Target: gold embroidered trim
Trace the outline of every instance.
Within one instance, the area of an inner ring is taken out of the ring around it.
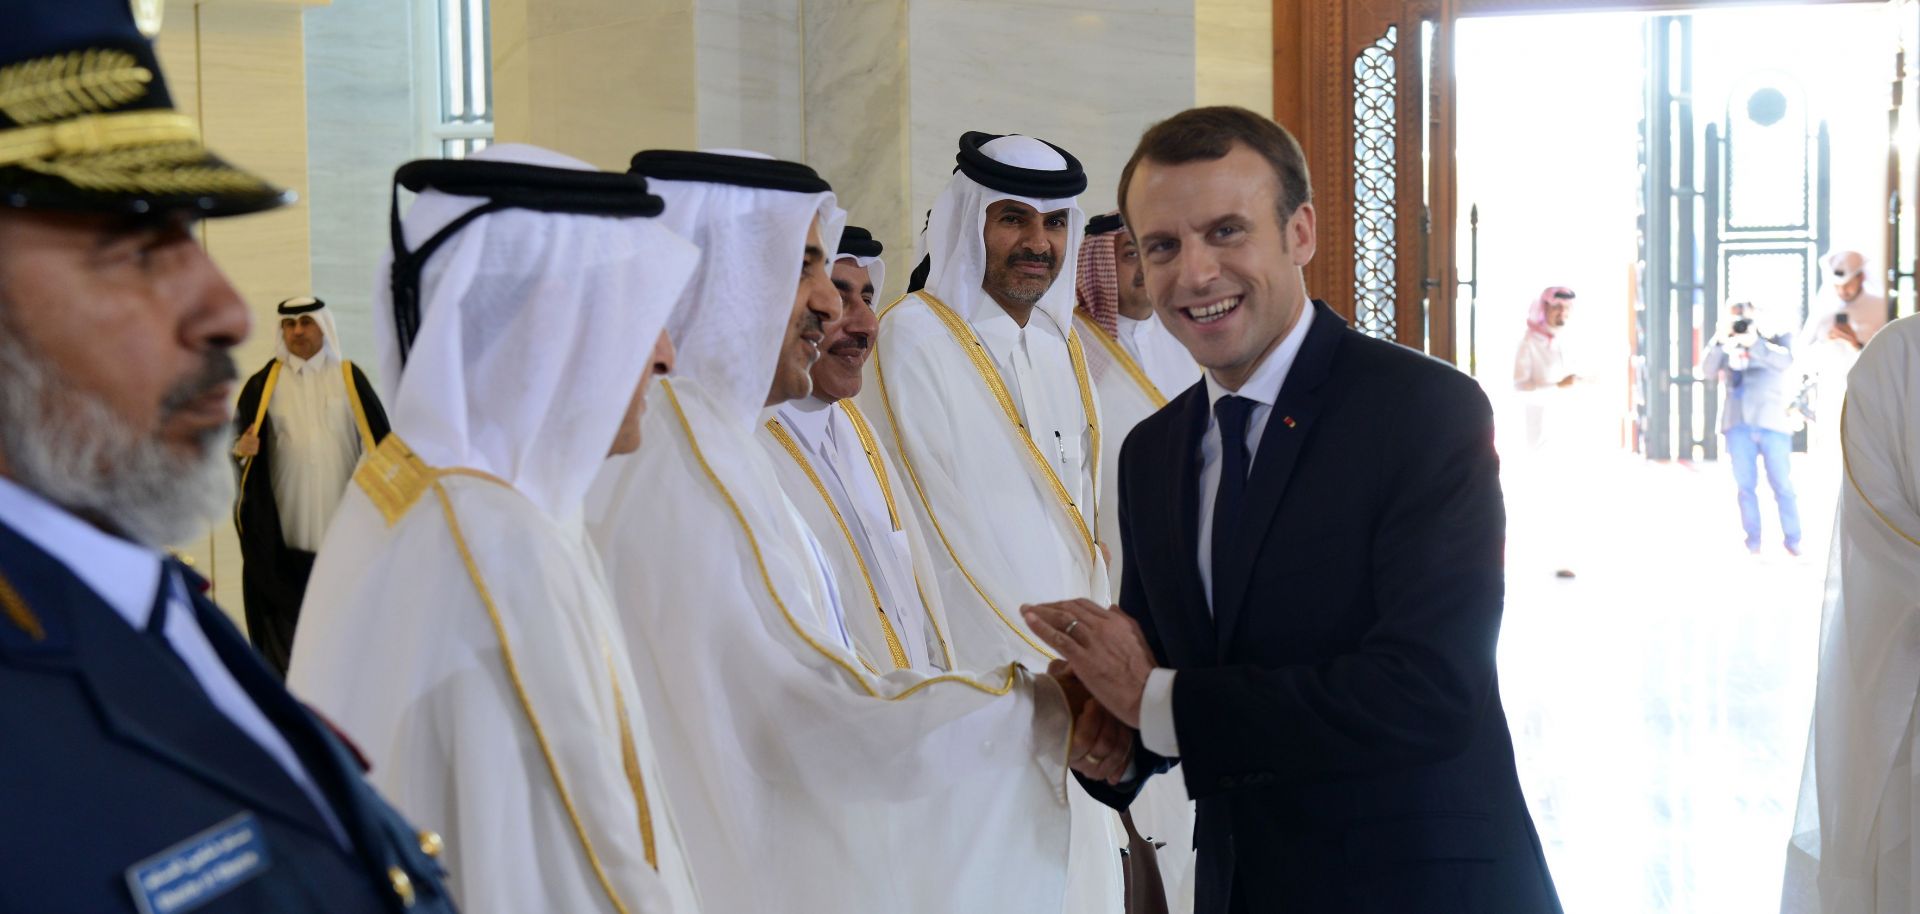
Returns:
[[[964,676],[950,674],[929,677],[892,696],[882,696],[855,666],[814,639],[796,620],[774,586],[757,538],[738,504],[705,457],[670,380],[661,380],[661,386],[683,432],[693,456],[705,476],[721,496],[745,536],[764,588],[796,636],[855,680],[868,696],[888,701],[899,701],[939,683],[954,682],[994,696],[1010,693],[1017,677],[1018,662],[1007,664],[1004,684],[995,686]]]
[[[1076,310],[1075,318],[1087,335],[1099,342],[1111,358],[1123,369],[1142,391],[1156,410],[1165,406],[1168,401],[1139,365],[1118,341],[1109,336],[1103,329],[1084,314]]]
[[[598,856],[565,783],[547,737],[520,676],[509,639],[494,602],[467,544],[449,495],[436,477],[429,483],[440,504],[454,542],[501,646],[502,661],[519,703],[526,716],[560,799],[592,870],[616,911],[627,914],[630,910],[618,896]],[[631,775],[637,768],[637,751],[631,743],[631,732],[622,713],[623,759],[630,754],[636,760],[629,775],[637,806],[644,815],[647,805],[644,786]],[[651,842],[646,841],[647,862],[654,870],[658,868]],[[616,679],[613,684],[616,708],[624,710],[624,702]],[[441,475],[466,475],[493,478],[476,471],[461,473],[447,471]]]
[[[45,631],[43,623],[26,605],[24,601],[6,578],[0,574],[0,610],[11,621],[26,633],[31,640],[38,642],[45,640]]]
[[[844,518],[805,453],[778,419],[769,419],[765,424],[766,429],[801,469],[833,516],[855,560],[880,623],[894,668],[906,669],[911,667],[911,663],[891,623],[873,582],[870,571]]]
[[[1851,463],[1846,433],[1847,414],[1845,398],[1843,398],[1840,429],[1843,463],[1848,481],[1861,500],[1879,520],[1899,537],[1916,547],[1920,547],[1920,538],[1902,529],[1874,504],[1856,478]]]
[[[634,797],[645,858],[651,867],[658,871],[656,840],[642,771],[622,689],[619,684],[617,671],[609,649],[603,641],[602,654],[608,668],[610,685],[612,689],[619,726],[623,768]]]
[[[57,123],[0,131],[0,165],[15,164],[36,168],[46,167],[46,160],[64,157],[83,157],[92,169],[117,171],[205,161],[205,155],[194,120],[173,110],[91,115]]]
[[[352,362],[342,359],[342,372],[348,398],[363,447],[362,453],[372,453],[376,445],[364,407],[354,380]]]
[[[28,125],[80,114],[112,110],[144,97],[155,74],[138,63],[133,55],[122,50],[93,48],[38,58],[0,68],[0,109],[17,124]]]
[[[954,565],[981,601],[1022,641],[1049,660],[1060,658],[1037,640],[1022,626],[1014,624],[1000,609],[972,575],[946,536],[921,482],[900,433],[900,423],[891,403],[884,379],[877,343],[873,358],[876,384],[880,392],[883,407],[890,420],[896,447],[909,478],[935,532]],[[951,666],[954,658],[949,648],[948,657]]]
[[[892,531],[902,531],[902,523],[893,495],[888,472],[873,430],[863,414],[850,398],[837,401],[840,407],[854,429],[881,489],[888,511]]]
[[[385,440],[368,454],[353,475],[354,483],[360,487],[391,528],[422,497],[435,482],[435,471],[418,457],[398,434],[389,434]]]
[[[276,358],[270,367],[254,417],[248,428],[248,434],[257,435],[266,416],[282,365]],[[237,497],[234,504],[234,519],[237,532],[241,535],[245,534],[240,505],[245,496],[246,486],[252,466],[257,456],[258,450],[255,455],[244,458],[242,463]]]
[[[925,290],[917,292],[968,356],[981,380],[987,385],[1011,425],[1015,427],[1031,461],[1052,490],[1056,500],[1067,514],[1089,552],[1090,562],[1102,562],[1092,533],[1078,506],[1071,497],[1056,471],[1033,442],[1013,403],[1010,393],[984,346],[972,329],[956,312]],[[1090,378],[1086,370],[1084,353],[1069,326],[1066,333],[1070,359],[1091,433],[1092,452],[1089,456],[1092,468],[1097,512],[1098,459],[1101,442],[1098,416],[1093,401]]]

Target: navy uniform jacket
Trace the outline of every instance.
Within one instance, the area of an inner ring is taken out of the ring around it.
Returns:
[[[152,906],[152,911],[340,914],[455,911],[421,835],[373,792],[348,748],[277,681],[219,609],[193,589],[197,622],[235,679],[286,738],[347,833],[353,849],[344,851],[306,795],[275,761],[213,705],[191,674],[157,639],[134,629],[65,566],[0,522],[0,911],[51,914],[143,911],[128,880],[129,869],[143,863],[157,886],[180,889],[186,881],[165,866],[218,838],[231,864],[206,882],[223,890],[212,896],[171,895],[179,907]]]
[[[1119,463],[1119,514],[1125,557],[1120,607],[1139,622],[1159,664],[1177,670],[1171,699],[1181,759],[1161,759],[1136,742],[1136,761],[1144,772],[1166,772],[1176,760],[1196,806],[1197,913],[1288,911],[1384,914],[1554,914],[1561,909],[1520,786],[1495,672],[1495,650],[1502,612],[1504,512],[1488,401],[1471,379],[1442,362],[1354,331],[1317,301],[1311,325],[1277,397],[1250,469],[1233,567],[1215,577],[1211,612],[1198,574],[1199,448],[1211,409],[1204,383],[1194,385],[1128,434]],[[1082,781],[1096,798],[1124,809],[1142,782],[1113,787]]]

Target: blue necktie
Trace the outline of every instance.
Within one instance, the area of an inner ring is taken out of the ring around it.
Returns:
[[[1221,470],[1217,485],[1213,509],[1211,549],[1211,578],[1215,594],[1231,570],[1230,561],[1244,503],[1251,456],[1247,446],[1248,423],[1256,401],[1228,394],[1217,401],[1214,410],[1221,435]]]

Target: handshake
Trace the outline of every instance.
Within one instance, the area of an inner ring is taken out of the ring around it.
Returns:
[[[1033,632],[1061,656],[1046,671],[1065,691],[1073,721],[1068,760],[1071,768],[1085,777],[1115,785],[1125,778],[1130,768],[1140,721],[1141,698],[1150,673],[1158,665],[1138,623],[1117,607],[1104,607],[1085,599],[1022,606],[1021,614]]]

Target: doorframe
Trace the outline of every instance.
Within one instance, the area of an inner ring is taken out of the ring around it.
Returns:
[[[1396,63],[1399,75],[1396,208],[1396,311],[1398,341],[1457,362],[1456,304],[1460,278],[1454,259],[1457,249],[1456,101],[1449,54],[1453,27],[1460,19],[1480,16],[1617,11],[1656,14],[1732,7],[1887,4],[1888,0],[1343,0],[1273,0],[1273,116],[1302,143],[1314,181],[1319,250],[1304,271],[1309,288],[1350,321],[1355,319],[1355,182],[1353,68],[1356,57],[1391,26],[1400,27]],[[1430,82],[1423,79],[1420,34],[1424,22],[1434,23],[1436,54]],[[1426,115],[1434,154],[1426,157],[1416,129]]]

